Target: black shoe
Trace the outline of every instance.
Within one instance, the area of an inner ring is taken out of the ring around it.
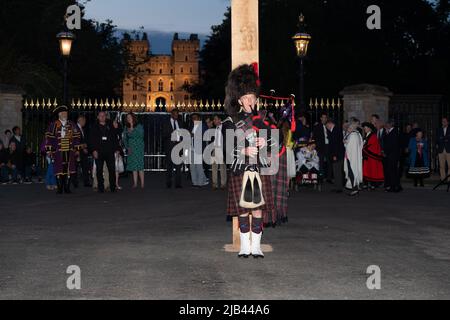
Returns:
[[[359,195],[359,191],[352,191],[349,195],[349,196],[354,197]]]
[[[61,177],[58,177],[57,180],[57,194],[63,194],[63,181]]]
[[[64,191],[66,194],[70,194],[72,193],[71,190],[71,178],[69,177],[65,177],[64,180]]]
[[[263,259],[266,258],[262,255],[253,255],[253,258],[256,259]]]
[[[250,256],[251,255],[238,255],[238,258],[248,259]]]

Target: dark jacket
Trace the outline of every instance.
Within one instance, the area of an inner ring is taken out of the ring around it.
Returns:
[[[6,165],[8,162],[9,155],[8,154],[8,150],[4,148],[1,150],[0,151],[0,164],[2,164]]]
[[[21,168],[22,166],[22,156],[17,149],[15,152],[9,152],[8,157],[8,162],[12,165],[16,166],[17,168]]]
[[[26,144],[26,140],[23,135],[22,137],[21,135],[20,143],[17,139],[13,134],[9,142],[11,144],[13,141],[16,144],[17,150],[20,154],[23,154],[25,152]]]
[[[97,122],[90,130],[89,141],[89,148],[92,152],[96,151],[100,153],[114,153],[117,151],[121,151],[118,139],[117,132],[110,122],[108,122],[103,126]]]
[[[309,141],[311,137],[311,130],[310,126],[304,126],[302,122],[298,121],[297,120],[296,130],[293,136],[294,140],[297,141],[301,140],[302,141]],[[322,131],[322,135],[324,135],[323,133]]]
[[[322,156],[324,151],[325,151],[325,138],[324,125],[321,123],[320,123],[315,126],[314,125],[313,134],[313,138],[316,142],[317,148],[318,153]]]
[[[173,149],[178,143],[179,142],[173,141],[171,139],[172,133],[174,132],[174,128],[172,126],[171,120],[172,118],[170,116],[169,118],[164,120],[162,124],[162,134],[164,149],[166,153],[170,153]],[[179,117],[178,122],[179,129],[183,129],[183,125],[180,119]]]
[[[344,160],[345,154],[344,139],[342,130],[339,129],[338,126],[335,126],[332,132],[328,130],[327,130],[329,142],[329,155],[330,159],[332,159],[336,156],[338,162],[339,161]]]
[[[383,143],[384,149],[383,147],[384,154],[388,157],[392,159],[399,159],[400,157],[400,139],[399,134],[397,128],[393,128],[391,132],[390,133],[386,133],[383,138]]]
[[[30,167],[34,165],[36,165],[36,157],[35,153],[32,152],[31,154],[25,153],[24,156],[23,161],[23,165],[26,167]]]
[[[444,130],[443,128],[439,128],[437,131],[437,140],[436,138],[437,144],[437,149],[438,153],[443,153],[445,148],[447,153],[450,153],[450,127],[448,127],[447,130],[446,135],[444,135]]]

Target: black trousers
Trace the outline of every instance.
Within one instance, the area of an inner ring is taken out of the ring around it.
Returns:
[[[91,175],[90,174],[91,169],[90,171],[91,166],[89,164],[89,158],[87,154],[86,153],[85,155],[83,151],[79,151],[81,152],[80,156],[80,160],[77,164],[77,171],[76,169],[77,174],[76,179],[78,184],[79,178],[80,167],[81,169],[83,182],[85,187],[86,186],[90,185],[90,179]]]
[[[343,172],[344,168],[344,164],[343,160],[332,161],[332,166],[334,178],[334,188],[339,191],[343,190],[344,182],[344,176]]]
[[[333,165],[331,159],[330,161],[329,152],[329,145],[324,145],[322,152],[318,152],[320,169],[322,171],[324,175],[327,180],[332,180],[333,178]]]
[[[385,186],[386,188],[390,188],[394,190],[396,190],[400,188],[400,184],[399,163],[399,158],[397,157],[391,157],[387,156],[385,160]]]
[[[116,189],[116,181],[115,176],[116,178],[115,165],[115,156],[114,152],[98,152],[98,159],[95,160],[96,168],[96,172],[98,184],[98,191],[104,191],[104,184],[103,169],[105,162],[107,166],[109,174],[110,189],[113,193]]]
[[[174,171],[175,169],[175,186],[177,187],[181,187],[181,177],[182,165],[176,165],[172,162],[171,155],[171,151],[166,153],[166,166],[167,170],[166,177],[166,183],[167,187],[171,187],[172,185]]]

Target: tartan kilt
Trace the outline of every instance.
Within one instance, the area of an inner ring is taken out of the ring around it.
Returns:
[[[274,207],[275,209],[277,222],[284,222],[287,220],[288,208],[288,200],[289,182],[287,162],[287,153],[284,153],[279,160],[279,169],[276,175],[271,176],[274,201]]]
[[[228,199],[227,214],[230,216],[237,216],[244,215],[249,213],[253,210],[262,210],[263,219],[265,224],[276,223],[276,216],[274,208],[274,200],[272,192],[271,180],[271,176],[261,175],[262,189],[262,193],[265,201],[265,205],[255,209],[250,210],[250,209],[243,208],[239,205],[241,196],[242,188],[243,174],[237,175],[230,173],[228,185]]]

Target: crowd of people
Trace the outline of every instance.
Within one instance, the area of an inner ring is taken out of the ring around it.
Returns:
[[[22,136],[21,127],[16,126],[11,130],[5,130],[3,139],[0,139],[0,183],[5,184],[11,183],[12,184],[17,184],[24,183],[28,184],[32,183],[33,176],[37,178],[38,182],[42,182],[41,172],[40,167],[37,162],[37,158],[31,147],[27,145],[25,138]]]
[[[327,113],[322,113],[318,124],[310,126],[306,114],[300,114],[296,120],[295,131],[291,132],[288,121],[278,123],[284,140],[283,144],[288,148],[288,170],[292,188],[306,184],[318,185],[322,181],[333,185],[332,191],[340,193],[347,189],[350,195],[356,195],[363,190],[373,190],[382,187],[388,192],[402,192],[401,178],[406,176],[411,178],[415,187],[424,187],[424,180],[431,175],[429,144],[424,132],[417,123],[407,124],[401,131],[392,120],[383,123],[378,115],[374,114],[369,122],[362,123],[354,118],[344,123],[341,130]],[[34,181],[40,183],[45,182],[49,190],[57,190],[70,193],[70,186],[78,187],[81,182],[86,187],[92,187],[100,192],[122,190],[120,183],[120,174],[126,171],[132,172],[133,188],[145,188],[144,161],[144,129],[133,113],[128,114],[122,129],[118,121],[109,119],[106,112],[100,112],[94,125],[88,129],[85,116],[81,115],[71,127],[54,125],[68,121],[66,108],[56,110],[59,119],[49,128],[40,150],[46,161],[46,170],[44,174],[39,159],[28,144],[19,126],[5,131],[0,143],[0,183],[5,184],[29,184]],[[192,114],[192,126],[188,129],[194,136],[199,129],[203,135],[209,129],[216,130],[212,142],[215,148],[211,165],[192,164],[189,168],[193,187],[203,187],[211,185],[214,190],[226,190],[228,180],[228,171],[222,151],[224,141],[222,123],[225,119],[218,115],[204,119],[198,114]],[[172,141],[171,136],[174,131],[187,127],[180,119],[179,110],[173,110],[169,119],[162,124],[163,144],[167,160],[167,174],[166,187],[171,188],[174,180],[175,188],[181,188],[182,165],[175,165],[170,159],[171,152],[179,141]],[[441,180],[447,179],[450,160],[450,131],[448,127],[448,120],[445,116],[442,120],[442,127],[437,130],[436,141]],[[59,127],[70,133],[69,141],[77,141],[65,161],[55,153],[63,134]],[[205,143],[197,156],[201,156],[207,144]],[[272,112],[269,117],[277,117]],[[63,162],[68,166],[63,170]]]
[[[378,114],[372,115],[371,121],[362,123],[357,119],[353,118],[343,124],[342,128],[338,128],[333,120],[328,117],[327,113],[323,113],[320,118],[320,122],[310,129],[305,115],[300,115],[297,120],[297,130],[294,135],[297,145],[301,146],[297,154],[297,170],[301,171],[302,182],[306,181],[303,174],[312,174],[316,182],[321,176],[324,181],[334,185],[333,192],[343,193],[345,187],[349,191],[349,195],[354,196],[363,190],[374,190],[383,186],[386,192],[402,192],[401,177],[410,177],[415,187],[424,187],[424,180],[431,175],[431,166],[429,144],[424,132],[417,123],[406,125],[404,129],[398,128],[393,120],[389,120],[383,123]],[[448,129],[448,120],[445,116],[442,120],[442,127],[437,130],[436,141],[436,149],[438,153],[441,181],[446,179],[449,166],[450,133]]]
[[[292,95],[280,110],[258,110],[256,106],[259,92],[259,79],[254,65],[244,65],[231,72],[227,86],[226,117],[216,116],[203,119],[200,114],[192,114],[189,123],[184,123],[177,109],[172,110],[169,117],[164,120],[160,131],[166,159],[166,188],[182,189],[183,166],[188,166],[192,185],[196,189],[210,186],[215,190],[228,190],[227,215],[238,218],[241,241],[240,257],[264,258],[260,245],[263,227],[287,222],[289,193],[305,185],[319,187],[328,182],[333,192],[342,193],[347,189],[350,196],[357,196],[360,192],[384,188],[385,192],[397,193],[402,191],[401,178],[405,175],[411,178],[415,187],[423,187],[431,172],[429,143],[424,131],[416,124],[409,124],[401,131],[392,119],[383,123],[379,115],[373,114],[369,123],[353,118],[340,125],[326,113],[322,113],[319,122],[311,127],[307,113],[301,113],[296,117]],[[88,127],[85,116],[80,115],[75,123],[70,120],[68,107],[60,106],[54,112],[54,119],[46,131],[40,150],[46,161],[45,182],[48,190],[55,190],[59,194],[70,194],[72,186],[78,188],[80,183],[101,193],[121,191],[120,174],[126,171],[132,173],[133,188],[145,189],[145,131],[134,113],[128,113],[122,125],[120,119],[111,119],[106,112],[99,112],[95,123]],[[17,126],[7,131],[0,141],[0,175],[2,184],[32,183],[34,177],[41,183],[41,164]],[[450,161],[450,132],[447,118],[443,118],[436,136],[436,149],[438,153],[441,180],[447,180]],[[177,149],[181,158],[186,157],[184,148],[174,149],[187,138],[191,146],[188,157],[191,161],[174,161]],[[235,135],[230,151],[227,130],[244,131],[244,136]],[[195,138],[207,133],[215,133],[210,140],[198,144]],[[281,139],[271,136],[260,136],[262,130],[270,132],[277,128]],[[212,162],[206,163],[203,157],[205,149],[212,147]],[[276,157],[279,164],[275,172],[268,174],[262,172],[270,168]],[[225,163],[230,155],[233,163]],[[273,151],[270,156],[263,149]]]

